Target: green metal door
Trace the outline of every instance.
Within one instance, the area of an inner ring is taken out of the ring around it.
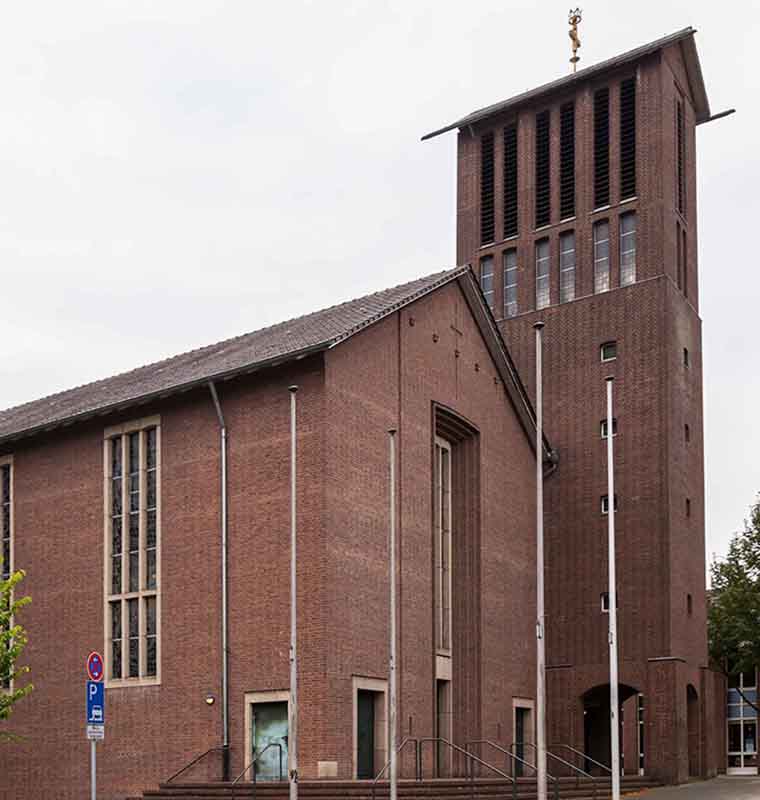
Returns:
[[[357,697],[357,779],[370,779],[375,777],[374,753],[375,749],[375,712],[374,708],[375,700],[375,693],[371,691],[358,690]]]
[[[252,759],[258,757],[255,768],[257,780],[278,780],[287,778],[288,702],[269,702],[252,704],[252,723],[251,740],[253,748]],[[264,751],[270,744],[274,745]]]

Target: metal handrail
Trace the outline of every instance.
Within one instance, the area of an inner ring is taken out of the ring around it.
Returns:
[[[282,745],[278,742],[270,742],[260,751],[256,755],[253,759],[237,777],[232,782],[232,798],[236,797],[237,785],[240,780],[252,767],[256,765],[263,754],[269,749],[273,747],[277,747],[279,752],[279,781],[282,781]],[[254,768],[252,783],[252,795],[255,799],[256,787],[256,771]]]
[[[419,744],[417,739],[412,737],[405,737],[397,748],[395,753],[400,754],[409,742],[414,742],[415,758],[415,773],[416,773],[418,765],[418,750]],[[372,798],[375,800],[376,787],[378,782],[390,765],[390,760],[388,760],[374,779],[372,785]],[[419,781],[419,776],[415,774],[415,779]]]
[[[551,752],[547,748],[546,756],[568,767],[576,773],[576,787],[580,787],[580,777],[588,778],[592,783],[594,799],[597,797],[598,789],[594,776],[580,768]],[[532,748],[537,753],[537,746],[532,743],[520,742],[522,743],[512,743],[509,748],[520,746]]]
[[[165,781],[164,783],[170,783],[205,757],[211,752],[228,750],[229,746],[227,745],[213,747],[196,757]]]
[[[567,744],[555,744],[550,746],[553,748],[564,748],[582,757],[586,761],[590,762],[600,767],[605,770],[612,776],[612,769],[606,765],[592,758],[583,752],[578,750]]]
[[[507,756],[513,760],[513,774],[515,770],[514,761],[519,762],[537,772],[537,768],[519,756],[504,748],[492,741],[483,739],[469,742],[467,746],[472,745],[476,745],[487,744]],[[555,800],[559,800],[559,783],[558,778],[552,775],[547,770],[547,778],[553,782]]]
[[[434,742],[445,745],[454,751],[463,754],[465,758],[475,762],[491,770],[510,782],[512,786],[512,794],[513,800],[516,800],[517,794],[517,783],[516,779],[489,763],[471,753],[467,750],[441,737],[421,738],[419,742],[418,755],[419,764],[418,771],[421,780],[424,776],[423,769],[423,756],[424,744],[428,742]],[[468,776],[471,782],[471,794],[474,798],[474,771],[471,767],[468,771]]]

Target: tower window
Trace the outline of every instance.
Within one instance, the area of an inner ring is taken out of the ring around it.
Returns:
[[[676,100],[676,157],[677,179],[676,184],[677,198],[677,207],[682,216],[685,212],[685,198],[686,194],[685,179],[685,141],[684,118],[684,104],[682,99]]]
[[[684,366],[688,368],[690,365],[690,356],[688,348],[684,347],[683,350],[683,362]]]
[[[692,596],[691,594],[687,594],[687,612],[688,616],[692,616],[693,612],[693,603]]]
[[[620,216],[620,285],[625,286],[636,282],[636,215],[634,211]]]
[[[687,422],[684,426],[684,438],[687,443],[690,441],[690,427],[688,423]]]
[[[564,219],[574,216],[575,212],[575,110],[573,102],[562,105],[560,112],[560,217]]]
[[[535,227],[541,227],[550,223],[551,219],[550,166],[550,112],[546,110],[537,114],[535,124]]]
[[[481,245],[488,244],[494,241],[495,233],[494,186],[494,134],[490,132],[481,137],[481,207],[480,211],[481,227]]]
[[[607,438],[608,434],[608,421],[606,418],[600,421],[600,428],[601,438],[603,439]],[[617,435],[617,419],[613,417],[612,423],[613,437]]]
[[[504,141],[504,238],[518,235],[518,161],[517,138],[517,124],[505,128],[503,133]]]
[[[610,278],[609,223],[606,219],[594,224],[593,229],[594,264],[594,291],[597,293],[608,291],[610,287]]]
[[[616,341],[609,341],[602,344],[600,348],[600,353],[601,361],[604,362],[615,360],[617,353],[617,348]]]
[[[609,613],[610,607],[609,596],[609,592],[603,592],[600,596],[600,604],[602,613]]]
[[[433,479],[435,495],[435,537],[436,593],[435,600],[436,648],[440,651],[449,651],[451,647],[452,581],[451,568],[452,546],[452,455],[451,443],[437,436],[435,442],[435,455]]]
[[[504,317],[514,317],[518,312],[517,283],[517,252],[514,248],[504,252],[503,257],[504,283]]]
[[[681,247],[682,269],[682,289],[684,296],[688,297],[688,272],[687,249],[687,236],[686,229],[682,227],[681,232],[682,243]]]
[[[609,514],[609,498],[607,494],[601,496],[601,514]],[[614,511],[617,512],[619,504],[618,503],[618,497],[616,494],[614,497]]]
[[[488,255],[480,259],[480,284],[485,300],[492,311],[494,307],[494,256]]]
[[[679,289],[683,291],[682,257],[682,246],[681,229],[680,224],[676,221],[676,282]]]
[[[535,246],[536,272],[536,308],[540,309],[550,305],[550,270],[549,239],[544,239],[537,242]]]
[[[575,236],[573,231],[569,231],[561,234],[559,239],[560,251],[559,255],[560,263],[560,302],[565,302],[572,301],[575,297]]]
[[[599,208],[609,205],[610,198],[609,191],[609,89],[605,87],[596,91],[594,97],[594,207]]]
[[[691,502],[690,498],[686,498],[685,503],[685,513],[687,518],[691,517]]]
[[[621,200],[636,196],[636,82],[634,77],[621,82],[620,87],[620,196]]]

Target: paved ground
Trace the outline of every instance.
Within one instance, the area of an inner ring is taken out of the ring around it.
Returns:
[[[650,790],[642,794],[642,800],[760,800],[760,777],[736,776],[721,776],[713,780],[697,782],[674,787],[667,787]]]

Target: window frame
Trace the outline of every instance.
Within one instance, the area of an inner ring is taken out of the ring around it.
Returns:
[[[608,436],[607,431],[607,426],[608,420],[605,416],[600,422],[600,438],[605,440]],[[618,435],[618,431],[617,418],[613,416],[612,420],[613,438],[614,438]]]
[[[549,237],[544,237],[534,241],[535,284],[535,310],[539,310],[551,306],[551,245]],[[546,281],[546,302],[539,305],[539,279]],[[539,248],[546,245],[546,256],[541,259],[542,264],[545,264],[545,273],[539,275]]]
[[[620,215],[618,219],[619,247],[619,286],[622,287],[631,285],[637,282],[637,252],[638,220],[636,211],[629,211]],[[630,276],[623,277],[628,274],[624,272],[627,268],[624,262],[625,256],[630,253],[633,253],[633,263],[630,269]],[[633,220],[633,227],[631,231],[623,232],[623,225],[626,220]],[[624,251],[625,239],[633,236],[633,247]]]
[[[519,271],[517,248],[510,248],[503,251],[502,256],[503,278],[503,316],[510,319],[519,313],[518,279],[518,269]],[[508,266],[507,261],[509,255],[514,255],[514,266]],[[514,299],[508,300],[512,288],[514,291]],[[508,276],[515,280],[511,283],[507,283]],[[509,305],[514,307],[513,313],[509,313]]]
[[[608,494],[602,494],[600,500],[600,506],[601,514],[605,516],[609,514],[609,499]],[[613,503],[614,507],[614,513],[618,513],[619,509],[619,501],[618,496],[619,495],[615,494]],[[606,509],[605,506],[605,500],[606,502]]]
[[[610,246],[611,242],[610,229],[610,220],[607,218],[594,221],[592,228],[592,245],[593,251],[592,255],[594,271],[593,270],[594,290],[594,294],[598,294],[610,291],[611,287],[611,257]],[[607,245],[607,253],[606,257],[598,257],[597,250],[605,241]],[[607,234],[605,239],[598,238],[597,234],[602,226],[606,226]],[[599,266],[602,263],[606,263],[606,271],[602,273]],[[598,285],[603,282],[607,284],[602,288]]]
[[[609,340],[604,342],[600,346],[600,361],[603,363],[611,362],[617,359],[617,340]],[[609,357],[605,357],[605,347],[611,346],[609,345],[613,345],[615,349],[615,355]]]
[[[435,507],[433,517],[434,543],[435,594],[434,599],[435,651],[436,655],[451,656],[453,649],[452,637],[453,633],[453,541],[454,536],[453,523],[453,443],[437,434],[434,438],[433,490]],[[448,486],[448,500],[447,504],[448,528],[447,537],[441,514],[444,506],[443,452],[447,452]],[[443,556],[445,552],[447,569],[443,565]],[[446,608],[446,595],[448,599],[448,608]],[[439,553],[441,557],[439,566]],[[448,590],[447,596],[444,589]]]
[[[495,256],[491,253],[482,256],[479,261],[479,274],[478,283],[484,298],[489,309],[494,313],[495,301],[496,297],[495,288],[496,283],[495,278],[496,274],[495,269]],[[486,290],[483,285],[484,277],[490,278],[490,289]],[[483,269],[485,264],[490,264],[490,273],[484,273]]]
[[[559,275],[559,303],[572,302],[576,296],[576,271],[577,261],[576,238],[575,231],[572,229],[561,232],[559,236],[558,251]],[[572,252],[572,267],[563,266],[563,257]],[[572,248],[563,250],[563,244],[568,241],[572,241]],[[568,280],[567,286],[563,281]]]
[[[161,474],[162,470],[161,447],[161,416],[155,415],[108,427],[103,432],[104,572],[103,597],[104,671],[106,688],[158,685],[161,681],[161,596],[162,592],[161,571]],[[139,552],[138,561],[139,577],[137,590],[131,591],[126,583],[129,554],[129,525],[124,523],[129,517],[129,481],[124,479],[129,476],[129,434],[140,433],[139,446]],[[111,441],[119,436],[122,441],[122,506],[121,593],[112,593],[112,502]],[[155,559],[156,582],[154,588],[146,588],[145,579],[147,556],[146,524],[147,504],[147,474],[144,430],[156,429],[155,469],[156,473],[155,500],[156,530]],[[120,602],[122,654],[122,676],[118,678],[111,675],[112,652],[111,603]],[[138,604],[138,676],[128,677],[129,655],[127,643],[130,638],[129,627],[129,600],[136,600]],[[147,646],[147,601],[154,597],[156,666],[155,675],[146,675]]]

